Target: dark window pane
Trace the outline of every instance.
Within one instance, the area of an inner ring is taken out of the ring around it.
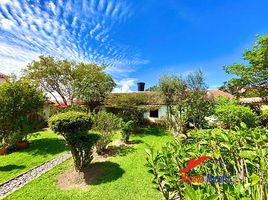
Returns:
[[[153,118],[158,118],[159,117],[158,110],[153,110],[155,111],[150,111],[150,117]]]

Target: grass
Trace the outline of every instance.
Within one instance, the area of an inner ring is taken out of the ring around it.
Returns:
[[[136,135],[130,138],[135,143],[133,147],[121,149],[118,154],[115,155],[104,162],[99,162],[93,165],[98,165],[102,170],[102,175],[92,184],[88,186],[88,190],[78,190],[80,189],[64,190],[60,189],[56,184],[57,177],[66,170],[72,167],[72,160],[70,159],[55,168],[49,172],[43,175],[9,196],[7,199],[21,199],[22,196],[24,200],[31,199],[60,199],[64,200],[69,199],[76,200],[74,199],[109,200],[133,200],[158,200],[162,199],[160,193],[152,182],[153,176],[148,172],[148,168],[145,166],[146,162],[146,155],[144,150],[147,144],[154,144],[155,148],[159,148],[165,143],[172,140],[172,136],[166,135],[164,130],[158,129],[144,129],[143,134]]]
[[[15,177],[20,174],[44,162],[49,160],[65,151],[66,149],[64,140],[57,135],[49,131],[44,131],[33,134],[30,139],[30,145],[27,149],[14,152],[4,156],[0,156],[0,184],[10,179]]]

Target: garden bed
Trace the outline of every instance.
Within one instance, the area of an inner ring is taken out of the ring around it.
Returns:
[[[19,199],[23,196],[25,200],[30,199],[101,199],[130,199],[141,200],[145,199],[148,200],[152,199],[153,200],[162,199],[159,192],[152,182],[153,176],[148,172],[148,168],[145,166],[146,162],[144,149],[147,147],[147,144],[154,144],[158,149],[167,142],[172,140],[172,136],[165,135],[164,130],[156,129],[145,129],[143,134],[137,135],[131,138],[133,144],[126,147],[118,149],[118,151],[106,160],[102,160],[94,163],[94,168],[99,170],[101,176],[96,176],[94,181],[90,182],[85,186],[74,189],[64,189],[58,185],[57,180],[65,173],[73,169],[72,161],[70,160],[58,166],[27,185],[11,194],[7,199]]]

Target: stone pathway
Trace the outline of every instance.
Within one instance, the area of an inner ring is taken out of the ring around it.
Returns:
[[[55,158],[34,168],[0,185],[0,199],[2,199],[12,192],[22,187],[31,181],[35,179],[53,168],[66,160],[71,157],[71,153],[67,153],[57,158]]]

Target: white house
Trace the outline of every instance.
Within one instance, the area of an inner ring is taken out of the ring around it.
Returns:
[[[150,120],[150,121],[154,122],[159,119],[166,116],[167,114],[167,106],[158,94],[157,92],[151,91],[144,91],[144,87],[145,83],[138,83],[138,91],[126,93],[117,93],[111,94],[111,98],[116,98],[114,99],[115,101],[118,96],[128,96],[131,98],[135,99],[135,96],[140,96],[140,97],[144,96],[146,97],[146,101],[142,104],[140,104],[140,106],[147,107],[149,111],[145,112],[144,115],[145,118]],[[215,99],[220,96],[224,96],[229,98],[233,98],[233,95],[229,94],[229,93],[218,90],[207,90],[207,96],[210,100]]]
[[[141,93],[143,93],[148,94],[148,98],[151,99],[149,102],[150,105],[158,106],[158,108],[154,110],[149,111],[144,113],[144,117],[148,119],[153,122],[154,122],[158,119],[163,118],[161,117],[166,117],[167,113],[167,105],[164,104],[163,100],[158,96],[156,92],[149,91],[145,91]],[[219,90],[207,90],[207,97],[212,100],[215,99],[220,96],[224,96],[229,98],[233,98],[233,95],[230,94]],[[152,98],[156,99],[154,100],[156,101],[152,101]]]

